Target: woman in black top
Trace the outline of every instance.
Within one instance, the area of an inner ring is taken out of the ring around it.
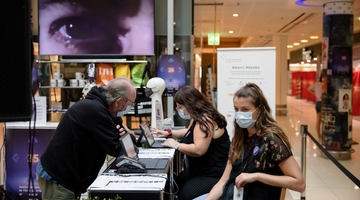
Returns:
[[[213,188],[206,199],[217,199],[230,200],[237,196],[242,196],[242,200],[279,200],[282,188],[288,188],[295,191],[302,192],[305,190],[305,182],[299,167],[291,152],[291,147],[287,137],[283,131],[272,117],[270,108],[261,90],[256,84],[248,83],[236,92],[233,100],[235,112],[234,131],[229,158],[226,168],[219,182]]]
[[[195,88],[190,86],[185,86],[176,93],[174,99],[177,106],[178,113],[182,118],[190,120],[189,128],[181,130],[165,131],[154,129],[153,132],[158,134],[162,137],[168,137],[170,133],[175,139],[181,139],[180,143],[173,139],[166,139],[162,145],[174,148],[185,154],[188,160],[188,165],[175,179],[179,187],[178,199],[183,200],[192,199],[201,195],[208,193],[221,177],[222,173],[225,168],[228,157],[230,145],[229,136],[226,129],[227,122],[224,116],[219,113],[205,97],[204,95]]]

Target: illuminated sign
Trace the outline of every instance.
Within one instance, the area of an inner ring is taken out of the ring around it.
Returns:
[[[209,33],[208,36],[208,45],[219,45],[220,43],[220,34],[218,33]]]
[[[305,61],[311,61],[312,59],[312,50],[306,50],[306,48],[303,48],[302,51],[302,60]]]

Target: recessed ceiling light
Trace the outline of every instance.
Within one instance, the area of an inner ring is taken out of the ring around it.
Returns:
[[[318,39],[318,36],[310,36],[310,39]]]
[[[293,48],[293,45],[287,45],[287,48]]]
[[[234,13],[236,14],[233,14],[233,17],[238,17],[238,14]]]
[[[234,32],[231,30],[228,32],[231,34]]]
[[[300,45],[300,43],[293,43],[294,46],[296,46]]]
[[[360,20],[360,17],[356,18],[359,20]]]
[[[301,40],[302,43],[307,43],[309,41],[307,40]]]

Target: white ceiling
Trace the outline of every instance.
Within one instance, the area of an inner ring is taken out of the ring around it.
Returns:
[[[207,38],[207,33],[220,33],[220,44],[223,37],[241,38],[245,41],[242,47],[260,47],[273,46],[272,39],[274,35],[282,35],[287,36],[287,42],[289,46],[303,39],[307,39],[309,43],[302,43],[288,51],[291,51],[322,42],[322,6],[324,1],[320,0],[308,0],[304,2],[317,7],[309,7],[299,6],[295,4],[296,0],[195,0],[194,17],[194,25],[195,23],[194,33],[195,37],[200,37]],[[354,0],[354,33],[360,31],[360,21],[356,18],[360,17],[360,0]],[[314,35],[320,38],[313,40],[309,38]],[[238,17],[233,17],[234,12],[238,14]],[[214,20],[217,24],[215,29]],[[232,35],[228,32],[232,30]]]

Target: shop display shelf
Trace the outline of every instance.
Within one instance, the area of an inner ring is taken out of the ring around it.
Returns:
[[[82,89],[85,87],[83,86],[62,86],[58,87],[48,86],[40,86],[40,88],[61,88],[72,89],[70,88]]]

